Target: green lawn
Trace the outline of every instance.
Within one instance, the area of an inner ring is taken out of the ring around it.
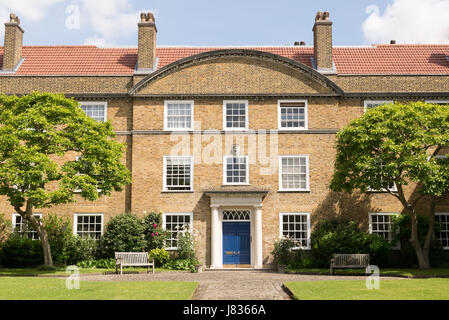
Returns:
[[[66,275],[66,268],[58,268],[54,271],[45,271],[39,270],[35,268],[26,268],[22,269],[0,269],[0,276],[28,276],[51,275]],[[81,274],[92,273],[97,273],[101,274],[106,273],[115,273],[115,269],[86,268],[80,268],[79,270]],[[145,268],[137,268],[127,267],[122,269],[124,273],[135,272],[145,272],[148,270]],[[155,268],[155,272],[166,271],[174,271],[160,268]]]
[[[194,282],[166,282],[158,281],[106,282],[81,281],[79,290],[74,289],[69,291],[66,287],[66,280],[53,278],[31,277],[0,277],[0,300],[187,300],[191,299],[198,284]]]
[[[380,279],[380,290],[371,289],[367,289],[365,280],[344,280],[322,281],[294,282],[289,282],[285,283],[296,299],[303,300],[449,300],[449,279],[414,279],[392,280],[384,280]]]
[[[387,269],[389,268],[382,269],[381,267],[380,272],[382,276],[390,276],[413,277],[449,277],[449,268],[436,268],[428,270],[412,269]],[[329,275],[329,268],[305,268],[303,269],[288,269],[287,272],[303,274],[316,274]],[[365,275],[365,269],[338,269],[334,271],[336,275]]]

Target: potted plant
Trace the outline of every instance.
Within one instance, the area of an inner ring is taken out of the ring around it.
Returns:
[[[274,242],[274,248],[272,252],[271,252],[273,256],[274,260],[274,261],[277,265],[278,272],[281,273],[285,273],[286,265],[290,262],[291,258],[291,249],[295,247],[296,246],[295,242],[287,237],[284,237]]]

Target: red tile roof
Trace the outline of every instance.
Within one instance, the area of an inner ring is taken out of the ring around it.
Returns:
[[[449,45],[376,45],[363,47],[334,47],[334,61],[338,74],[449,74]],[[132,75],[137,61],[137,48],[98,48],[94,46],[23,46],[23,53],[24,61],[15,75]],[[156,54],[159,59],[158,68],[161,68],[180,59],[193,55],[214,50],[227,49],[223,47],[162,47],[157,49]],[[243,47],[239,49],[248,49],[268,52],[286,57],[303,63],[310,67],[313,54],[313,47],[294,46],[274,47]],[[3,48],[0,47],[0,67],[2,66],[3,56]]]

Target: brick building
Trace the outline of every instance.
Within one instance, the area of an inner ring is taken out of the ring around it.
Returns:
[[[124,161],[132,173],[132,183],[122,192],[93,203],[84,200],[42,211],[44,215],[50,212],[72,219],[75,233],[84,236],[100,236],[109,218],[125,212],[131,212],[141,216],[153,210],[162,211],[165,229],[174,231],[178,225],[189,224],[195,232],[198,259],[213,268],[248,266],[259,268],[269,265],[273,242],[284,234],[296,239],[300,247],[308,249],[311,229],[318,220],[339,216],[356,219],[365,230],[390,238],[390,215],[400,213],[401,204],[387,193],[375,192],[369,195],[344,195],[329,191],[328,184],[332,175],[335,156],[334,142],[338,130],[363,114],[365,109],[390,101],[429,101],[449,104],[449,45],[412,45],[332,46],[332,24],[327,13],[318,13],[313,27],[314,39],[313,47],[296,42],[294,46],[228,47],[156,47],[157,28],[153,14],[142,14],[138,27],[138,48],[98,48],[94,46],[23,46],[23,30],[17,17],[12,14],[5,30],[5,45],[0,50],[1,61],[0,88],[3,93],[21,95],[36,91],[61,92],[78,100],[88,115],[100,121],[110,121],[117,134],[117,140],[127,144],[127,152]],[[0,204],[0,212],[10,214],[16,227],[21,228],[21,218],[11,214],[15,211],[4,200]],[[449,206],[437,207],[439,221],[448,221]],[[449,250],[448,223],[438,237]],[[176,236],[166,243],[171,250],[176,248]]]

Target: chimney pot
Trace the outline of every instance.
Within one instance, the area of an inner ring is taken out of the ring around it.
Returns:
[[[392,40],[391,39],[390,44],[396,44],[396,40]]]
[[[300,44],[300,42],[296,41],[294,42],[294,46],[299,46]]]
[[[303,41],[300,41],[299,45],[301,46],[305,46],[307,44]]]
[[[22,60],[23,36],[24,30],[20,26],[20,19],[15,14],[11,13],[10,16],[10,21],[5,23],[4,49],[3,62],[3,71],[14,71]]]

